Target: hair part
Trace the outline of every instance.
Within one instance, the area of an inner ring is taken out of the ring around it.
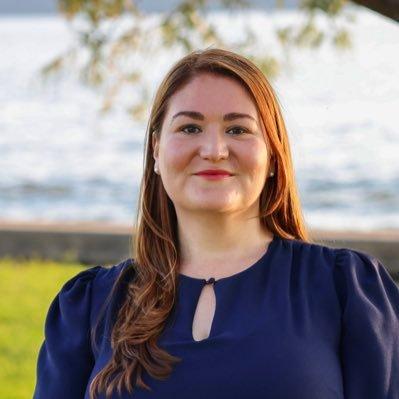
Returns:
[[[120,394],[122,388],[132,393],[135,386],[152,390],[142,379],[143,371],[157,379],[166,379],[173,370],[174,365],[183,359],[171,355],[157,345],[157,340],[165,328],[167,320],[175,306],[180,255],[177,231],[177,219],[174,205],[168,196],[158,175],[153,172],[154,165],[152,135],[156,133],[158,140],[169,102],[174,93],[202,73],[212,73],[233,78],[246,88],[257,107],[261,122],[274,164],[274,178],[268,178],[260,195],[259,208],[260,223],[265,229],[282,238],[311,241],[304,220],[296,184],[288,135],[276,94],[262,71],[248,59],[236,53],[218,48],[208,48],[191,52],[173,65],[160,84],[154,99],[146,131],[143,176],[141,181],[136,219],[136,230],[133,234],[133,253],[134,263],[129,268],[134,270],[134,276],[127,284],[124,300],[119,309],[111,335],[112,357],[106,365],[95,377],[90,385],[90,399],[95,399],[97,392],[105,391],[107,399],[116,388]]]

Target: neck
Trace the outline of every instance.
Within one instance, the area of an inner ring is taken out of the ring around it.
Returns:
[[[202,213],[194,214],[179,211],[178,216],[178,229],[180,252],[180,273],[196,277],[204,278],[208,276],[217,278],[233,274],[240,270],[243,266],[253,263],[262,256],[273,237],[272,233],[266,230],[260,223],[259,217],[255,213],[237,214],[220,213],[206,214]]]

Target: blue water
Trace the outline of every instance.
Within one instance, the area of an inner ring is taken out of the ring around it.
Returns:
[[[65,22],[57,16],[37,17],[0,17],[0,88],[0,219],[25,220],[71,221],[75,220],[102,221],[131,224],[134,220],[139,182],[141,177],[145,121],[132,121],[123,110],[135,93],[124,93],[114,113],[102,118],[97,112],[103,98],[100,93],[82,86],[72,72],[44,86],[38,78],[38,68],[72,44],[72,36]],[[317,52],[296,50],[291,55],[292,68],[272,83],[278,95],[289,132],[296,174],[306,221],[311,228],[364,230],[378,228],[399,228],[399,131],[397,121],[399,106],[399,81],[396,77],[399,60],[399,25],[374,13],[356,8],[354,24],[349,25],[355,47],[349,53],[339,53],[327,44]],[[299,19],[295,11],[268,13],[254,11],[236,16],[215,14],[211,17],[221,32],[227,36],[239,35],[244,23],[257,28],[260,42],[256,50],[277,53],[279,47],[269,33],[276,27]],[[181,53],[167,50],[141,60],[152,95],[159,80]]]

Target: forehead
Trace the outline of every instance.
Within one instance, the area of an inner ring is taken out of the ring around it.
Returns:
[[[198,111],[206,115],[219,114],[231,112],[245,112],[257,117],[257,107],[252,97],[246,88],[239,82],[233,78],[209,73],[203,73],[198,75],[172,95],[169,100],[167,117],[169,117],[176,112],[183,110],[189,110]]]

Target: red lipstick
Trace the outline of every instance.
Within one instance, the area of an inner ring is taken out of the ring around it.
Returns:
[[[198,172],[194,174],[211,180],[217,180],[229,177],[233,175],[233,174],[226,170],[220,169],[206,169],[208,170],[203,170],[199,172]]]
[[[195,173],[198,175],[206,174],[207,175],[233,175],[230,172],[222,169],[206,169],[208,170],[203,170],[199,172]]]

